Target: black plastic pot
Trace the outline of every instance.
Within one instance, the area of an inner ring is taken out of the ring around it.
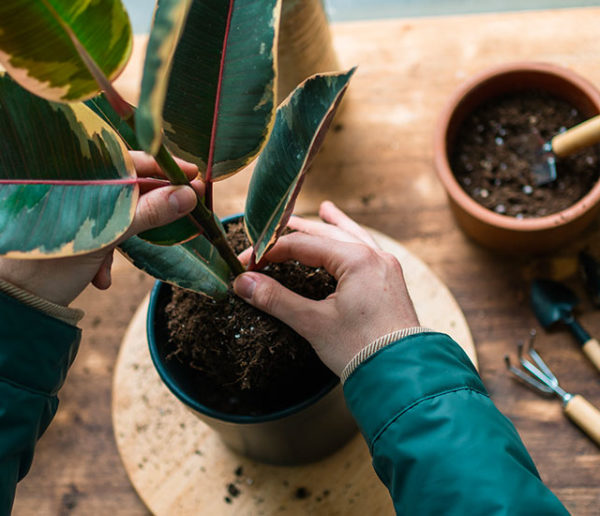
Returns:
[[[203,421],[217,431],[225,444],[236,452],[255,460],[269,464],[290,465],[316,461],[337,450],[356,433],[357,427],[346,406],[340,382],[335,378],[318,393],[303,401],[283,410],[260,416],[235,415],[217,411],[203,404],[198,397],[198,385],[194,383],[193,372],[177,360],[164,360],[168,352],[165,348],[166,342],[159,336],[165,333],[158,328],[157,310],[165,304],[161,301],[169,292],[170,286],[157,280],[151,294],[147,322],[147,334],[152,360],[161,378],[173,394]],[[234,217],[223,220],[224,224],[233,221]]]

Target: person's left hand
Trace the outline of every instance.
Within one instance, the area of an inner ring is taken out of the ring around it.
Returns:
[[[119,243],[136,234],[174,221],[190,212],[196,205],[196,195],[192,189],[186,186],[174,186],[170,185],[150,190],[141,186],[141,193],[133,221],[127,232],[116,242],[105,248],[85,255],[63,258],[35,260],[28,260],[0,258],[0,278],[49,301],[65,306],[69,305],[91,281],[100,290],[108,289],[112,282],[110,273],[114,250]],[[160,169],[152,157],[141,152],[133,151],[131,155],[134,161],[138,177],[151,177],[162,176]],[[176,160],[190,180],[197,176],[198,170],[195,165],[181,160]],[[193,188],[202,196],[204,185],[200,180],[192,181]]]

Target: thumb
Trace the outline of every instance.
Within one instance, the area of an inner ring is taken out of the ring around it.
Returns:
[[[191,211],[196,206],[197,198],[193,189],[187,186],[166,186],[146,193],[140,197],[132,224],[122,240],[126,239],[141,232],[168,224],[180,218]]]
[[[305,338],[310,341],[310,328],[318,326],[316,319],[321,317],[320,302],[305,298],[289,290],[273,279],[263,274],[252,272],[247,272],[236,277],[233,286],[235,293],[251,305],[271,315],[285,323]]]

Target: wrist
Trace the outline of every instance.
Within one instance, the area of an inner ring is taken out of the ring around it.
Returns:
[[[37,295],[12,283],[0,278],[0,292],[9,296],[28,306],[75,327],[84,315],[82,310],[70,308],[66,306],[58,304]]]
[[[430,329],[419,326],[412,326],[414,327],[405,328],[394,331],[380,337],[371,342],[355,355],[348,363],[341,372],[340,377],[342,385],[350,375],[355,371],[357,367],[378,351],[392,343],[409,336],[431,331]]]

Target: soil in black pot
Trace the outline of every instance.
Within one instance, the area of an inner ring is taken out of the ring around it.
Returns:
[[[569,157],[557,160],[557,180],[546,185],[536,186],[533,180],[531,167],[542,144],[557,134],[582,122],[587,118],[567,102],[542,91],[528,90],[493,99],[482,105],[465,119],[458,132],[453,153],[450,157],[452,170],[463,188],[475,201],[499,214],[522,218],[541,217],[560,211],[572,205],[586,194],[599,179],[600,146],[592,146]]]
[[[246,303],[231,291],[225,300],[215,301],[204,296],[178,288],[173,288],[158,310],[159,318],[156,328],[158,332],[166,325],[166,334],[158,336],[168,340],[167,355],[169,360],[178,360],[193,370],[193,385],[197,387],[196,398],[206,406],[225,413],[243,415],[263,415],[287,408],[303,401],[316,394],[336,379],[332,372],[322,364],[308,342],[283,323]],[[335,291],[336,281],[324,269],[309,268],[295,261],[282,264],[272,264],[260,271],[271,276],[290,289],[310,299],[323,299]],[[241,222],[227,226],[228,237],[237,253],[249,246]]]

